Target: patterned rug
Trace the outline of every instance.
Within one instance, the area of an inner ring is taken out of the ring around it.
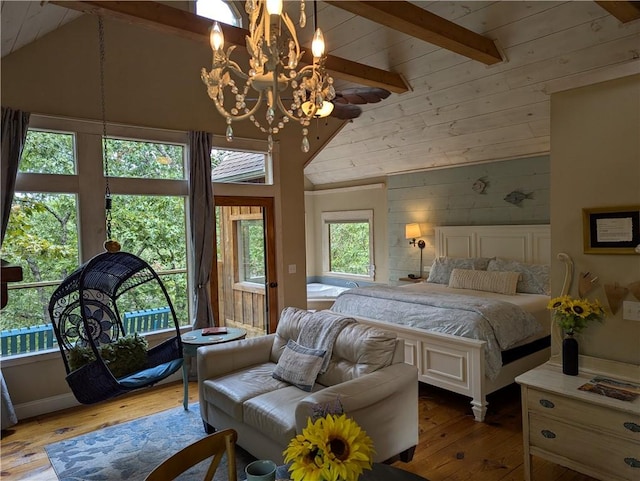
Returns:
[[[205,436],[198,404],[191,404],[188,411],[180,407],[128,422],[112,426],[63,441],[48,445],[45,448],[52,465],[60,481],[142,481],[151,470],[169,456],[186,446]],[[237,446],[236,455],[238,479],[245,479],[244,467],[255,458]],[[178,479],[183,480],[203,479],[208,463],[208,459],[185,473]],[[226,459],[223,460],[214,477],[214,481],[227,481]]]

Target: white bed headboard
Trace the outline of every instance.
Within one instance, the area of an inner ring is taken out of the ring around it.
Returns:
[[[435,228],[435,256],[464,257],[499,257],[529,263],[550,264],[551,258],[550,225],[501,225],[497,226],[444,226]]]

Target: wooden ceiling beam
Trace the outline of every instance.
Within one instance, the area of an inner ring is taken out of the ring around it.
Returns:
[[[423,9],[406,1],[378,1],[324,0],[329,4],[377,23],[483,63],[489,65],[498,63],[503,60],[498,49],[493,40],[458,25]]]
[[[160,3],[148,1],[65,1],[54,0],[49,3],[91,14],[114,18],[133,24],[149,27],[167,33],[198,41],[209,43],[209,31],[212,21],[206,18]],[[384,88],[395,93],[403,93],[411,90],[402,75],[330,55],[326,59],[325,67],[335,77],[365,86]],[[249,34],[248,30],[223,24],[222,28],[226,42],[246,49],[246,38]],[[306,47],[302,61],[310,64],[312,60],[311,49]]]
[[[623,23],[626,23],[635,20],[640,19],[640,1],[596,1],[597,4]]]

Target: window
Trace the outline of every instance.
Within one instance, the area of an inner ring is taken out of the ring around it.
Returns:
[[[159,275],[169,294],[178,318],[184,326],[189,323],[187,284],[186,217],[186,201],[184,197],[168,196],[113,195],[112,205],[113,229],[124,251],[131,253],[147,261]],[[140,297],[147,294],[142,288],[128,291],[136,297],[131,298],[123,296],[119,301],[118,307],[123,312],[138,310],[142,305],[146,308],[165,308],[166,301],[163,293],[159,291],[145,298]]]
[[[19,260],[23,273],[22,289],[11,290],[10,301],[3,310],[0,324],[3,330],[46,325],[48,321],[48,301],[59,282],[76,269],[79,263],[78,244],[77,199],[74,194],[49,194],[20,192],[15,195],[7,231],[3,245],[2,257],[14,261]]]
[[[240,27],[240,17],[236,11],[234,6],[230,5],[227,1],[221,0],[196,0],[196,14],[204,17],[231,25]]]
[[[9,301],[0,318],[0,337],[2,341],[2,355],[31,352],[51,348],[41,333],[51,329],[48,317],[48,303],[51,295],[62,280],[82,263],[103,250],[105,235],[104,195],[105,177],[101,164],[102,144],[102,127],[93,123],[32,115],[16,184],[16,190],[7,232],[2,249],[2,258],[23,268],[23,281],[9,284]],[[107,145],[109,160],[109,186],[112,197],[112,234],[126,250],[146,260],[160,276],[168,291],[182,325],[190,325],[188,296],[187,233],[187,208],[188,183],[185,177],[187,133],[109,125]],[[134,310],[166,307],[166,300],[156,292],[137,292],[125,295],[118,300],[121,315]],[[18,346],[22,351],[7,351],[6,332],[15,328],[26,328],[39,340],[33,345],[19,339]]]
[[[322,213],[323,230],[322,237],[323,259],[323,274],[350,277],[374,281],[373,238],[373,210],[367,210],[356,211],[328,212]]]
[[[22,156],[19,167],[19,172],[24,173],[62,174],[71,175],[76,174],[75,149],[75,142],[74,135],[56,132],[50,132],[34,130],[29,130],[27,136]]]
[[[269,153],[232,150],[212,149],[211,154],[212,181],[220,183],[246,183],[273,184],[271,172],[271,158]]]
[[[183,146],[160,143],[109,138],[107,142],[107,153],[109,157],[109,175],[115,177],[126,177],[156,179],[185,179],[185,163]]]
[[[238,259],[239,269],[241,276],[240,281],[264,284],[265,280],[265,262],[264,229],[262,217],[259,219],[247,219],[236,221],[238,237]]]

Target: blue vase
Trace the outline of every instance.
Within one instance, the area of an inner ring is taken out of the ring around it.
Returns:
[[[577,340],[572,335],[568,335],[563,339],[562,348],[562,369],[564,374],[569,375],[578,375],[578,362],[579,348]]]

